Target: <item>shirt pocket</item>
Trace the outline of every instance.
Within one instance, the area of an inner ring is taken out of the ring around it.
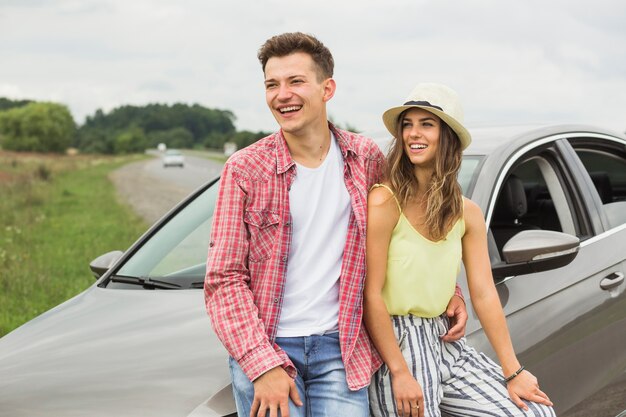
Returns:
[[[279,216],[277,213],[265,210],[246,210],[244,214],[244,222],[246,223],[249,235],[249,262],[260,262],[266,260],[271,257],[272,252],[277,240],[277,236],[279,220]]]

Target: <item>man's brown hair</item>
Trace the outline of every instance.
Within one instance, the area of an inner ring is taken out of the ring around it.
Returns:
[[[310,55],[317,69],[317,77],[320,82],[333,76],[334,66],[334,60],[331,53],[327,47],[315,37],[311,35],[298,32],[292,32],[273,36],[264,43],[259,50],[257,55],[264,72],[268,60],[273,57],[283,57],[298,52],[306,53]]]

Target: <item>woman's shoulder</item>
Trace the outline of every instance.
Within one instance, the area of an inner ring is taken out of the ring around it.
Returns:
[[[381,209],[388,213],[398,214],[402,211],[401,206],[389,183],[380,183],[372,186],[368,196],[368,207],[371,209]]]
[[[380,204],[384,204],[389,200],[395,198],[395,195],[389,183],[382,182],[384,183],[378,183],[373,185],[370,189],[368,197],[368,203]]]
[[[465,224],[466,229],[470,228],[473,226],[484,225],[484,216],[482,211],[479,205],[473,201],[468,198],[463,197],[463,217]]]
[[[462,198],[463,202],[463,206],[464,212],[467,210],[473,211],[476,210],[481,210],[479,206],[475,202],[468,198],[464,196]]]

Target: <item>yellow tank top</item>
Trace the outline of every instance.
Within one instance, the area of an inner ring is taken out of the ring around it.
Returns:
[[[460,271],[462,252],[461,240],[465,232],[465,226],[463,218],[459,219],[453,226],[444,239],[436,242],[429,240],[417,231],[411,224],[402,211],[396,198],[400,212],[400,217],[392,233],[388,254],[386,279],[382,292],[382,296],[390,315],[405,315],[410,314],[422,317],[435,317],[441,315],[445,310],[450,299],[454,294],[457,277]],[[386,188],[393,193],[386,185],[376,184]]]

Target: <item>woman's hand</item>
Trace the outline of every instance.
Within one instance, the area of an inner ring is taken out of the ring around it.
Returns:
[[[546,394],[540,390],[537,378],[528,371],[524,370],[522,372],[507,383],[507,387],[510,397],[516,405],[526,411],[528,408],[522,399],[551,406],[553,405]]]
[[[421,387],[414,377],[407,371],[394,375],[392,373],[392,385],[393,393],[399,415],[403,417],[424,417],[424,401]]]

